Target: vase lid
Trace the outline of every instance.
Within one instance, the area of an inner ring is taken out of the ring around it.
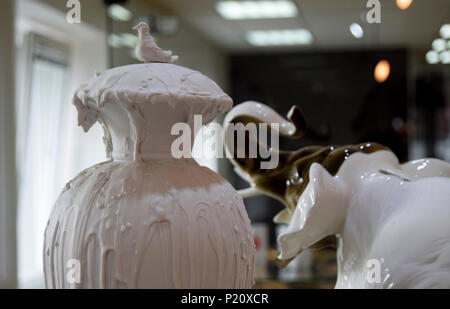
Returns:
[[[145,23],[141,23],[133,28],[139,31],[139,41],[136,47],[136,58],[146,63],[128,65],[112,68],[96,74],[88,83],[83,85],[76,90],[73,102],[78,110],[78,123],[86,131],[95,123],[96,119],[94,113],[99,110],[110,100],[116,99],[123,104],[139,104],[164,103],[176,108],[178,104],[187,105],[195,105],[197,110],[203,110],[208,113],[203,115],[205,124],[211,121],[218,115],[229,110],[232,106],[232,99],[211,79],[199,72],[171,63],[177,60],[179,56],[174,56],[171,51],[166,51],[159,48],[151,37],[148,27]]]

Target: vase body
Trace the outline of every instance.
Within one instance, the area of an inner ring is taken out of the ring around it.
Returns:
[[[253,260],[253,241],[249,227],[249,221],[241,199],[224,179],[207,168],[200,166],[191,159],[144,162],[104,162],[85,170],[67,185],[57,202],[46,230],[44,256],[45,260],[46,286],[50,288],[247,288],[252,286]],[[72,283],[66,276],[68,271],[67,264],[70,259],[79,260],[81,275],[79,283]]]

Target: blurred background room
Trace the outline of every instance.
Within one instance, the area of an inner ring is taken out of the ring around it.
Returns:
[[[264,0],[258,1],[200,0],[1,0],[0,6],[0,288],[43,288],[42,251],[44,230],[52,207],[64,184],[85,168],[106,159],[101,128],[97,123],[87,134],[77,126],[76,109],[70,104],[75,88],[91,79],[94,73],[116,66],[138,63],[133,51],[138,38],[132,26],[141,21],[147,22],[158,45],[179,55],[177,64],[200,71],[215,81],[232,97],[235,105],[247,100],[256,100],[268,105],[284,116],[293,104],[300,106],[308,122],[308,135],[298,140],[281,140],[281,149],[292,150],[308,145],[340,145],[371,141],[389,146],[402,162],[430,156],[450,161],[450,0]],[[245,203],[252,223],[257,252],[255,288],[330,288],[334,286],[337,271],[335,250],[331,248],[315,251],[305,250],[282,270],[275,263],[277,252],[276,237],[286,227],[272,223],[273,216],[284,207],[279,201],[263,196],[246,199]],[[199,156],[197,160],[225,177],[239,190],[249,185],[237,176],[227,160]],[[79,21],[74,10],[79,3]]]

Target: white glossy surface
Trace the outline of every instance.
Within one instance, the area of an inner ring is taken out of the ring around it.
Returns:
[[[253,117],[262,123],[266,123],[271,130],[276,132],[282,136],[292,136],[297,133],[295,125],[288,120],[279,115],[275,110],[264,104],[256,101],[245,101],[231,109],[226,115],[223,122],[223,127],[227,130],[228,127],[233,119],[237,117]],[[262,192],[254,187],[251,183],[250,179],[246,173],[242,172],[239,168],[235,166],[234,171],[241,177],[250,183],[253,187],[239,191],[239,194],[244,198],[262,194]],[[228,147],[224,147],[228,158],[232,158],[234,156],[230,152]],[[239,147],[239,143],[236,144],[235,147]],[[291,109],[288,114],[288,115],[293,111]],[[272,125],[277,123],[277,126]],[[224,140],[227,140],[225,135]],[[235,163],[231,160],[233,164]]]
[[[259,102],[255,101],[246,101],[234,107],[226,116],[224,120],[224,126],[228,125],[232,119],[238,116],[245,116],[254,117],[264,123],[267,123],[271,129],[276,130],[282,135],[286,136],[290,136],[296,133],[296,129],[294,125],[289,121],[281,116],[268,106]],[[270,125],[276,123],[279,127],[271,126]]]
[[[387,151],[380,151],[370,154],[354,153],[344,162],[336,176],[332,177],[322,166],[316,163],[310,167],[310,182],[300,198],[286,233],[282,234],[278,239],[281,249],[280,258],[285,259],[292,257],[300,250],[328,235],[337,234],[339,238],[338,257],[339,270],[336,288],[450,288],[450,229],[448,224],[450,217],[450,164],[434,159],[424,159],[400,165],[395,155]],[[369,269],[366,264],[371,258],[381,262],[381,283],[371,283],[366,280]],[[390,170],[393,174],[387,174],[379,170]]]

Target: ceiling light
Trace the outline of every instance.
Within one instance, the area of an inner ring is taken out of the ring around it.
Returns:
[[[426,61],[430,64],[435,64],[439,62],[439,56],[438,52],[434,51],[428,51],[426,55]]]
[[[122,41],[121,37],[115,34],[110,34],[107,39],[109,45],[114,48],[118,48],[121,47],[122,43]]]
[[[399,8],[403,10],[405,10],[410,6],[413,1],[414,0],[396,0],[396,3]]]
[[[221,1],[217,3],[216,8],[217,11],[223,18],[232,20],[243,19],[255,19],[278,18],[291,18],[297,16],[298,13],[296,5],[292,1],[286,0],[282,0],[278,1]]]
[[[283,30],[255,31],[249,31],[247,34],[247,39],[249,43],[255,46],[268,46],[291,45],[302,45],[311,44],[313,40],[312,34],[308,30],[304,29],[285,29]]]
[[[130,21],[132,17],[132,13],[127,9],[122,6],[117,4],[113,4],[108,7],[108,16],[115,20],[122,21]]]
[[[439,52],[445,50],[447,45],[446,40],[442,39],[435,39],[432,43],[432,48],[437,51]]]
[[[440,54],[440,61],[445,64],[449,64],[450,62],[450,51],[445,51]]]
[[[441,37],[446,38],[444,39],[449,39],[450,37],[450,24],[444,24],[440,29],[440,33]]]
[[[375,80],[379,83],[381,83],[385,82],[388,78],[390,74],[390,65],[388,61],[386,60],[380,60],[377,64],[374,71],[374,76]]]
[[[130,33],[123,33],[119,35],[113,33],[108,36],[108,43],[111,47],[115,48],[126,47],[135,48],[137,44],[139,38],[135,35]]]
[[[130,33],[122,33],[120,37],[121,40],[121,44],[132,48],[136,47],[138,40],[138,36]]]
[[[359,38],[357,39],[362,38],[364,33],[362,27],[357,23],[352,23],[349,27],[350,31],[354,37]]]

